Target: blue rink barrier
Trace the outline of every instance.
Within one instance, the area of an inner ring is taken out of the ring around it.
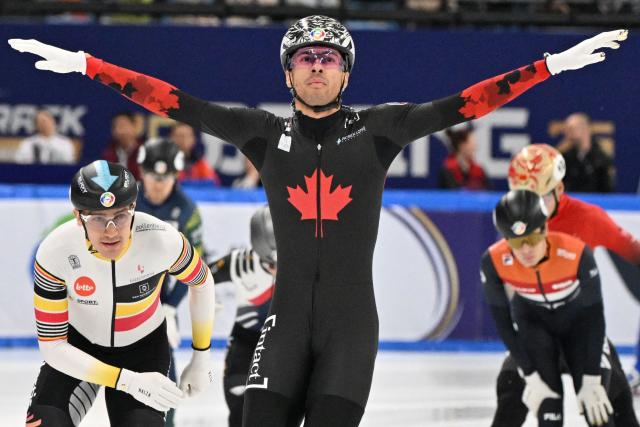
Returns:
[[[383,198],[383,206],[397,205],[416,206],[433,211],[491,212],[503,192],[481,192],[430,190],[398,190],[390,189],[385,191]],[[183,186],[187,193],[197,202],[257,203],[266,202],[266,197],[263,190],[240,190],[224,188],[211,188],[211,184],[188,183]],[[53,199],[68,199],[68,186],[64,185],[1,184],[0,185],[0,199],[32,199],[36,198]],[[573,196],[590,203],[596,204],[607,210],[617,210],[640,211],[640,199],[637,195],[621,194],[574,194]]]
[[[501,342],[494,341],[450,340],[442,341],[379,341],[379,351],[422,352],[458,352],[481,353],[497,353],[507,351]],[[22,349],[37,348],[37,339],[34,337],[0,337],[0,349]],[[626,345],[627,346],[615,346],[619,354],[626,355],[635,355],[635,347]],[[222,339],[213,339],[211,345],[213,349],[224,349],[227,345],[227,341]],[[191,341],[183,338],[180,348],[185,349],[191,348]]]
[[[431,225],[421,231],[435,242],[432,248],[425,249],[431,263],[439,256],[452,260],[451,264],[442,265],[443,270],[451,267],[458,277],[457,281],[447,280],[452,276],[420,278],[428,286],[437,286],[443,297],[442,304],[447,304],[446,317],[437,320],[441,326],[439,334],[418,333],[409,336],[430,336],[432,340],[402,341],[382,341],[379,348],[383,351],[418,351],[439,352],[443,351],[482,352],[505,351],[495,330],[494,322],[485,304],[479,277],[480,260],[486,248],[495,241],[497,235],[491,219],[491,212],[502,192],[486,192],[406,190],[389,189],[385,192],[382,204],[386,207],[402,207],[386,211],[391,215],[401,211],[413,215],[425,215]],[[184,185],[185,190],[199,203],[266,203],[264,190],[213,189],[210,184],[189,184]],[[7,206],[11,200],[30,200],[35,202],[56,200],[71,207],[68,201],[68,186],[61,185],[0,184],[0,199],[4,199]],[[596,204],[609,211],[640,212],[640,196],[624,194],[604,195],[581,194],[580,199]],[[35,337],[13,338],[0,336],[0,347],[36,347]],[[224,339],[213,343],[214,347],[223,348],[225,344]],[[622,347],[621,352],[628,354],[633,352],[633,347]],[[389,340],[406,335],[385,335]],[[628,332],[623,343],[633,342],[635,338],[629,339]],[[443,250],[435,244],[444,241]],[[28,330],[14,333],[32,333]],[[433,229],[436,234],[431,237]],[[629,325],[635,329],[637,325]]]

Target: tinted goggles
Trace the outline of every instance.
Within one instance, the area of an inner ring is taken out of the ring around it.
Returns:
[[[310,47],[308,48],[302,48],[297,51],[291,56],[290,65],[291,69],[311,69],[317,61],[324,69],[329,69],[344,70],[345,62],[340,52],[334,49],[325,47]]]
[[[533,233],[522,237],[508,238],[507,241],[510,247],[514,249],[519,249],[525,244],[530,246],[534,246],[541,242],[541,241],[545,239],[545,235],[540,232],[535,232]]]

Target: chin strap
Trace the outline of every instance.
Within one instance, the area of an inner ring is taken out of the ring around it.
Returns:
[[[295,112],[295,100],[297,100],[307,107],[311,109],[317,113],[330,110],[341,106],[341,96],[343,91],[345,80],[343,76],[338,96],[334,101],[328,103],[323,105],[315,106],[309,104],[300,97],[297,93],[294,87],[293,80],[291,73],[289,74],[292,86],[291,85],[290,92],[293,98],[291,104]]]
[[[557,191],[555,188],[553,191],[553,195],[555,202],[555,206],[554,210],[549,217],[549,219],[553,218],[557,214],[559,207],[559,200],[557,196]]]

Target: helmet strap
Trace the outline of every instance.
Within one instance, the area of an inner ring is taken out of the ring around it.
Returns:
[[[559,199],[557,195],[557,190],[555,187],[553,191],[553,195],[555,202],[555,206],[554,210],[549,217],[549,219],[553,218],[557,213],[558,212],[559,204]]]
[[[85,235],[85,239],[88,241],[90,241],[89,238],[85,223],[84,222],[82,219],[81,221],[84,231]]]

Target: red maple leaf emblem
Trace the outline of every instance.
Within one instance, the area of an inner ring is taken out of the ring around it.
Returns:
[[[331,188],[333,176],[326,176],[321,169],[317,168],[310,177],[304,176],[307,192],[298,185],[295,189],[287,186],[289,196],[288,200],[301,214],[301,220],[316,220],[316,237],[318,237],[318,228],[320,228],[320,237],[323,237],[322,221],[327,220],[338,221],[338,213],[348,204],[353,200],[350,196],[351,185],[344,187],[338,185],[332,192]],[[317,189],[318,183],[318,170],[320,170],[320,220],[318,225],[318,205],[317,207],[318,195]]]

